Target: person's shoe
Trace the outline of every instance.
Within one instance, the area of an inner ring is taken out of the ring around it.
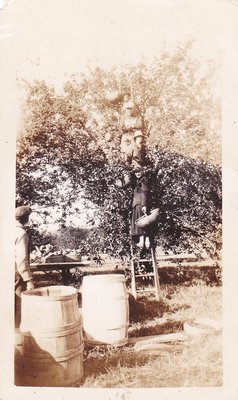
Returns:
[[[144,245],[144,237],[142,236],[140,236],[139,243],[138,241],[137,246],[141,249],[143,249]]]
[[[146,249],[149,249],[150,247],[150,241],[149,237],[146,237],[145,240],[145,245]]]

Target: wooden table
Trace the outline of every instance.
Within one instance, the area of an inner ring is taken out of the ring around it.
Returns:
[[[66,285],[68,284],[71,276],[71,270],[76,268],[80,270],[83,275],[96,274],[108,274],[113,273],[120,274],[124,274],[124,269],[120,268],[121,269],[114,267],[114,268],[106,266],[98,265],[90,261],[77,261],[75,262],[68,262],[46,263],[35,263],[31,264],[31,268],[33,272],[39,270],[37,271],[42,271],[46,273],[53,271],[58,271],[62,273],[63,284]]]

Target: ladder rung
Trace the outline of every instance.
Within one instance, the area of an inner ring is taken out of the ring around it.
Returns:
[[[133,249],[132,247],[131,260],[131,267],[132,271],[131,284],[132,291],[135,295],[139,292],[155,292],[156,299],[160,298],[159,297],[159,285],[158,266],[157,261],[155,257],[155,253],[154,249],[151,249],[151,258],[145,258],[145,259],[137,257],[133,253]],[[149,283],[146,279],[152,277],[153,280],[150,283],[150,288],[142,287]],[[145,266],[150,263],[151,267],[149,269]],[[146,272],[147,269],[152,272]],[[144,279],[144,284],[142,283]],[[138,286],[143,286],[139,288]],[[140,284],[141,281],[141,285]]]

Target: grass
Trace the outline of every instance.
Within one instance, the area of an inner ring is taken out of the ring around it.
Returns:
[[[121,348],[114,348],[110,346],[98,346],[92,349],[86,349],[84,353],[84,368],[85,380],[81,387],[94,388],[143,388],[207,386],[222,386],[222,353],[221,334],[200,335],[191,339],[179,346],[175,344],[173,351],[161,351],[155,355],[144,352],[135,352],[132,345]],[[139,297],[137,301],[130,297],[130,318],[129,337],[163,334],[182,331],[184,321],[198,317],[203,317],[215,319],[221,319],[221,287],[215,286],[207,286],[203,283],[199,283],[189,287],[166,285],[162,286],[162,293],[163,299],[157,301],[150,295]]]

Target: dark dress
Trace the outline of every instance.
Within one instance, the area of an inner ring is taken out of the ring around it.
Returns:
[[[144,215],[142,211],[142,206],[146,206],[148,210],[148,180],[146,176],[142,174],[142,177],[138,178],[135,182],[135,184],[133,196],[132,211],[131,232],[131,236],[134,237],[140,236],[145,234],[145,231],[136,224],[136,220],[142,216]]]

